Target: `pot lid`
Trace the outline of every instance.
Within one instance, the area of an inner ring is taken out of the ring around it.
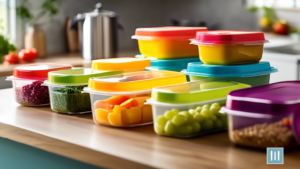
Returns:
[[[221,65],[208,65],[201,62],[199,62],[189,63],[187,69],[182,71],[182,73],[189,75],[201,76],[206,77],[249,77],[256,76],[273,73],[279,71],[275,68],[271,67],[269,62],[265,61],[261,61],[261,62],[253,64],[239,65],[231,65],[227,66]]]
[[[53,71],[68,69],[71,69],[72,67],[71,65],[67,64],[48,63],[43,63],[39,64],[33,64],[25,66],[18,67],[14,69],[13,73],[13,77],[17,78],[30,79],[37,79],[46,80],[48,76],[48,72]]]

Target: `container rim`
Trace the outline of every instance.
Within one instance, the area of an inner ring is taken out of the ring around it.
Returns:
[[[201,102],[185,103],[171,103],[159,102],[152,99],[149,99],[146,101],[152,105],[158,106],[173,107],[189,106],[196,104],[207,104],[212,102],[225,101],[226,99],[227,98],[222,98],[220,99],[212,100]]]
[[[285,117],[287,116],[287,114],[283,115],[274,115],[266,114],[254,113],[239,111],[235,110],[231,110],[227,108],[224,106],[223,106],[220,111],[221,113],[225,113],[229,115],[237,116],[241,116],[253,118],[271,118],[280,116]]]
[[[88,87],[85,87],[82,92],[83,93],[87,93],[99,95],[106,95],[110,96],[121,95],[129,95],[142,94],[151,93],[152,89],[148,90],[137,91],[127,92],[108,92],[100,91],[96,91]]]

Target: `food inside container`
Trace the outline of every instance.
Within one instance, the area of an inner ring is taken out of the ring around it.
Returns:
[[[44,86],[42,86],[43,82],[47,79],[48,73],[48,72],[58,70],[69,69],[73,67],[71,65],[63,64],[57,64],[45,63],[43,64],[35,64],[24,66],[18,67],[14,69],[13,76],[9,76],[6,80],[12,81],[16,102],[17,102],[22,105],[27,106],[44,106],[49,105],[50,101],[49,98],[49,94],[48,87]]]
[[[271,67],[270,63],[265,61],[261,61],[261,62],[253,64],[239,65],[232,65],[228,66],[218,65],[209,65],[201,63],[202,62],[189,63],[187,69],[182,71],[181,72],[187,75],[189,75],[191,81],[205,80],[218,81],[234,81],[251,85],[251,86],[255,86],[269,84],[270,76],[271,73],[274,73],[278,71],[275,67]]]
[[[152,105],[153,113],[154,125],[155,133],[162,135],[183,138],[191,137],[223,130],[227,129],[227,116],[219,112],[221,106],[225,104],[227,94],[231,91],[251,86],[248,85],[234,82],[210,81],[199,81],[188,83],[168,86],[153,88],[151,98],[146,101]]]
[[[145,69],[145,68],[151,65],[150,59],[146,58],[113,58],[111,59],[105,59],[93,60],[92,63],[92,68],[93,70],[104,71],[121,71],[125,72],[144,71]]]
[[[240,31],[224,30],[219,31],[198,32],[195,39],[190,44],[198,45],[199,51],[199,56],[201,61],[206,64],[219,65],[233,65],[246,64],[257,63],[261,60],[263,51],[263,47],[264,43],[269,42],[265,38],[263,32],[247,31]]]
[[[264,149],[268,147],[278,147],[291,148],[299,146],[300,136],[300,123],[299,125],[300,115],[299,109],[300,107],[300,81],[288,81],[286,82],[282,82],[234,91],[229,94],[227,98],[227,102],[225,107],[222,107],[221,112],[228,114],[229,120],[229,135],[232,142],[238,145],[249,147],[262,148]]]
[[[61,113],[72,114],[76,114],[91,113],[91,106],[90,97],[89,93],[82,93],[84,87],[87,87],[89,78],[94,77],[98,77],[119,74],[123,71],[96,71],[89,68],[75,68],[73,69],[63,70],[59,71],[55,71],[49,72],[48,79],[45,83],[49,88],[50,92],[51,109],[56,112]]]
[[[128,127],[151,124],[152,122],[152,106],[144,102],[151,97],[151,91],[153,87],[182,83],[186,82],[186,78],[184,74],[178,72],[166,71],[161,71],[147,71],[126,73],[118,75],[96,78],[90,78],[88,87],[84,89],[84,92],[90,93],[94,123],[99,124],[120,127]]]
[[[133,34],[132,39],[137,39],[139,47],[140,53],[147,57],[153,57],[159,59],[170,59],[181,58],[198,57],[198,51],[197,47],[189,44],[190,43],[189,39],[194,38],[197,32],[206,32],[208,28],[204,27],[184,27],[168,26],[166,27],[159,27],[141,28],[137,28],[134,36]]]

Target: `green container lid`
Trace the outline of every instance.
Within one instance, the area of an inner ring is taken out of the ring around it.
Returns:
[[[61,85],[81,85],[88,84],[89,78],[93,77],[97,77],[114,75],[123,73],[123,71],[99,71],[93,70],[90,68],[75,68],[71,69],[57,71],[53,71],[48,73],[48,78],[47,82],[50,83]]]
[[[204,102],[221,99],[226,99],[228,93],[234,90],[250,87],[252,87],[249,85],[235,82],[215,81],[198,81],[194,82],[190,82],[182,84],[153,88],[152,93],[151,99],[158,102],[171,103],[182,104],[187,103]]]

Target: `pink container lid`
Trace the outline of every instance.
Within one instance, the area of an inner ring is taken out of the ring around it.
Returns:
[[[196,39],[191,43],[196,44],[243,44],[248,43],[246,44],[253,43],[263,43],[268,42],[265,38],[263,32],[249,31],[242,31],[226,30],[222,30],[220,31],[215,31],[201,32],[197,32],[196,37]]]

